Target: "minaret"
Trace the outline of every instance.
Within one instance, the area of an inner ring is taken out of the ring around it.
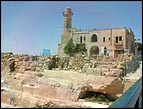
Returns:
[[[71,12],[71,8],[68,7],[64,10],[63,15],[63,19],[64,17],[63,21],[64,19],[63,24],[63,31],[61,43],[64,44],[68,43],[67,42],[71,37],[71,31],[70,31],[72,27],[72,17],[73,13]]]
[[[68,30],[70,29],[68,28],[72,28],[72,17],[73,13],[71,12],[71,8],[67,7],[64,11],[63,13],[64,19],[64,23],[63,28],[64,32]]]
[[[63,24],[63,31],[61,39],[61,44],[59,44],[58,54],[61,56],[66,56],[64,52],[64,48],[67,43],[72,36],[72,18],[73,12],[72,14],[71,8],[67,7],[66,8],[63,13],[63,19],[64,17],[63,21],[64,19]]]

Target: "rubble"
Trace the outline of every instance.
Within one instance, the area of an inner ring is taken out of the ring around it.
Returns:
[[[10,68],[9,69],[8,72],[12,72],[15,71],[23,73],[23,72],[28,71],[39,71],[50,70],[58,68],[61,70],[73,70],[78,71],[82,73],[99,75],[106,76],[111,76],[116,75],[116,77],[121,75],[121,71],[123,74],[123,72],[125,68],[125,64],[128,66],[135,66],[134,61],[134,56],[120,55],[115,59],[114,59],[107,57],[103,57],[99,56],[95,57],[88,57],[77,55],[79,56],[73,57],[61,57],[54,55],[56,56],[38,56],[20,55],[15,55],[11,53],[7,54],[2,54],[2,62],[1,60],[2,66],[2,71],[6,66]],[[129,71],[133,70],[135,69],[132,69]],[[110,72],[111,70],[111,74],[109,74]],[[118,71],[118,75],[117,73]],[[114,70],[115,69],[117,70]]]
[[[132,55],[130,56],[120,56],[115,59],[108,57],[102,57],[98,56],[94,57],[79,56],[73,57],[60,57],[55,55],[53,56],[39,56],[21,55],[9,53],[4,53],[1,57],[1,71],[2,77],[7,78],[7,82],[10,90],[14,90],[16,94],[17,98],[16,99],[20,102],[20,95],[22,99],[20,106],[27,107],[31,106],[31,107],[37,103],[42,104],[44,100],[44,102],[48,102],[48,99],[53,99],[72,101],[77,102],[81,99],[89,92],[106,94],[108,96],[112,99],[117,99],[123,92],[124,85],[122,79],[123,74],[124,76],[125,65],[127,71],[130,72],[135,69],[129,69],[128,66],[135,66],[136,64]],[[6,89],[5,91],[6,84],[2,81],[2,94],[3,101],[6,102],[6,97],[8,100],[8,94]]]

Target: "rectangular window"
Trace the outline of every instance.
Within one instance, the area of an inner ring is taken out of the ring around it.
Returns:
[[[116,36],[116,43],[118,43],[118,36]]]
[[[103,42],[105,42],[105,37],[103,37]]]
[[[80,38],[80,43],[82,43],[82,35]]]
[[[119,41],[122,41],[122,36],[119,36]]]
[[[84,42],[86,39],[84,35],[84,37]]]

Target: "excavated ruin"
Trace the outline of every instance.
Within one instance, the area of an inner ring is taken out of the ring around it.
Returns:
[[[64,57],[66,58],[55,56],[44,57],[38,56],[18,55],[14,55],[11,53],[7,53],[9,54],[4,53],[1,57],[2,60],[1,63],[2,68],[1,73],[1,93],[2,97],[1,98],[3,103],[9,104],[9,95],[12,91],[15,95],[16,106],[21,107],[28,107],[41,106],[50,101],[55,102],[55,108],[58,104],[59,108],[60,106],[67,107],[65,106],[78,107],[87,107],[80,100],[89,94],[89,92],[97,93],[101,93],[107,95],[110,99],[114,100],[121,96],[123,92],[124,85],[122,79],[124,67],[124,63],[123,61],[125,57],[120,57],[117,59],[113,59],[108,57],[104,57],[92,58],[80,56],[81,57]],[[128,62],[133,60],[133,56],[127,56],[126,59]],[[70,102],[64,102],[68,100]],[[106,104],[105,107],[109,107]]]

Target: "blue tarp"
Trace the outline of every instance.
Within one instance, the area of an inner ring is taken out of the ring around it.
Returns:
[[[43,49],[42,57],[43,56],[49,56],[50,54],[50,49]]]

